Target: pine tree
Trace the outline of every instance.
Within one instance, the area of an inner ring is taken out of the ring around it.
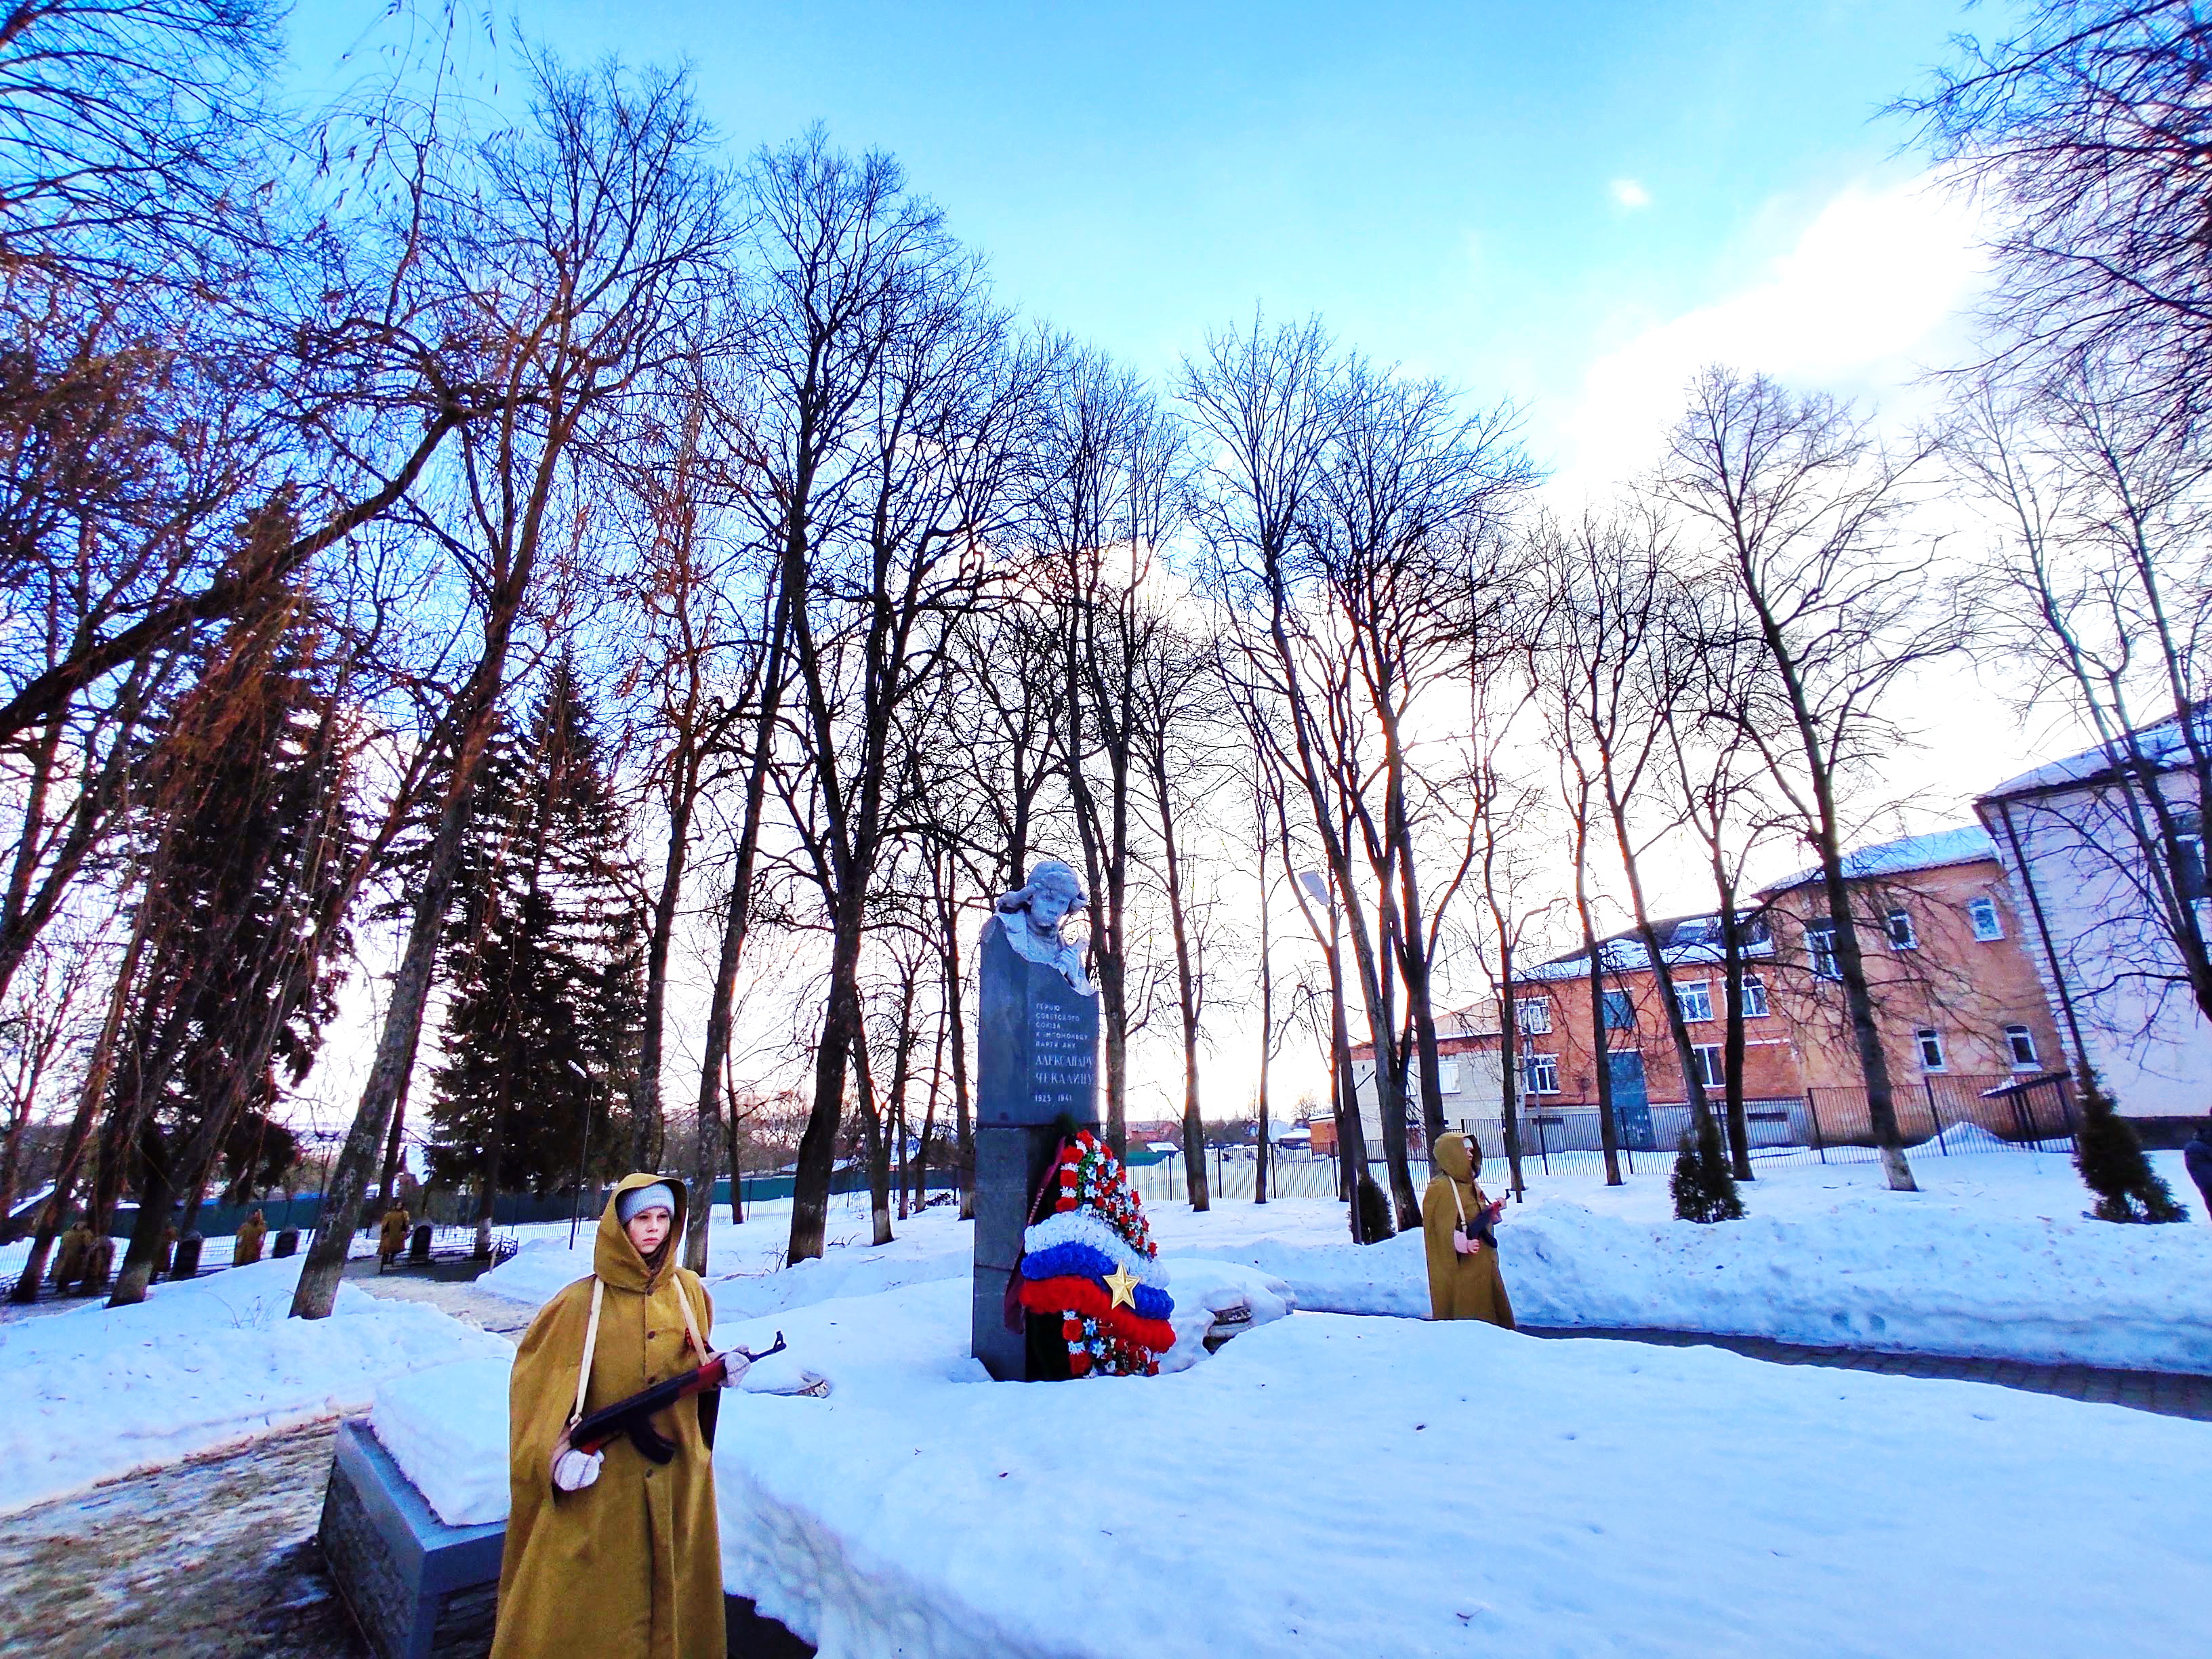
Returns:
[[[1700,1113],[1695,1132],[1683,1133],[1669,1186],[1676,1218],[1703,1224],[1743,1218],[1744,1211],[1732,1168],[1722,1144],[1717,1115],[1709,1111]]]
[[[2168,1223],[2186,1221],[2189,1211],[2176,1200],[2164,1179],[2151,1168],[2134,1127],[2121,1116],[2094,1069],[2085,1068],[2082,1074],[2081,1125],[2076,1138],[2075,1165],[2086,1185],[2098,1196],[2092,1212],[2095,1218],[2116,1222]]]
[[[234,624],[206,652],[199,676],[173,711],[149,758],[145,917],[149,948],[134,992],[139,1012],[111,1099],[121,1143],[139,1148],[143,1215],[115,1291],[118,1303],[143,1296],[158,1239],[179,1197],[197,1206],[237,1125],[267,1119],[286,1081],[296,1084],[310,1069],[333,1008],[347,939],[343,916],[356,841],[349,774],[336,722],[337,699],[313,603],[290,592]]]
[[[480,1249],[488,1249],[493,1203],[499,1191],[526,1188],[541,1195],[574,1182],[586,1147],[614,1149],[612,1110],[635,1038],[638,914],[625,873],[623,828],[591,712],[572,662],[556,662],[524,734],[500,733],[478,782],[443,959],[451,995],[432,1114],[431,1176],[440,1184],[476,1187]]]

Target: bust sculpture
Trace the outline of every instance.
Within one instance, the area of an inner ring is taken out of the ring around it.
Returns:
[[[1045,860],[1033,865],[1027,884],[996,900],[996,917],[1012,949],[1025,959],[1058,970],[1071,987],[1087,994],[1093,990],[1085,970],[1081,949],[1061,935],[1060,924],[1068,913],[1086,904],[1088,899],[1074,871],[1062,860]]]

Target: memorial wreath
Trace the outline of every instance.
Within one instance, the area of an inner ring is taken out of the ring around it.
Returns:
[[[1024,1310],[1060,1320],[1071,1375],[1155,1375],[1158,1354],[1173,1346],[1172,1302],[1142,1208],[1118,1158],[1092,1132],[1084,1129],[1063,1142],[1039,1200],[1052,1207],[1025,1229],[1018,1297]]]

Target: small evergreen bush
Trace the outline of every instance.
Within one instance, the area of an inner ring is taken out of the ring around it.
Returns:
[[[2154,1224],[2186,1221],[2189,1211],[2174,1199],[2165,1180],[2150,1167],[2133,1125],[2120,1115],[2094,1070],[2084,1069],[2081,1102],[2081,1120],[2075,1162],[2084,1182],[2097,1197],[2091,1215],[2102,1220]]]
[[[1379,1243],[1392,1237],[1395,1231],[1389,1201],[1379,1185],[1369,1173],[1361,1171],[1356,1185],[1362,1240],[1365,1243]]]
[[[1670,1188],[1676,1218],[1704,1224],[1741,1218],[1745,1213],[1732,1170],[1722,1142],[1716,1115],[1709,1110],[1700,1115],[1694,1135],[1686,1130],[1681,1138]]]

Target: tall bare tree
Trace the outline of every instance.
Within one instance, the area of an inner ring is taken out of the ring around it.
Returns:
[[[479,381],[496,388],[497,416],[470,427],[452,485],[454,523],[427,520],[466,579],[482,640],[473,667],[455,698],[445,738],[452,757],[435,811],[435,829],[366,1089],[331,1176],[291,1311],[299,1317],[328,1316],[403,1079],[412,1066],[474,786],[498,713],[515,633],[536,593],[549,532],[558,537],[560,495],[594,439],[610,434],[641,377],[682,354],[682,328],[730,252],[722,181],[705,162],[705,131],[682,78],[651,73],[629,84],[614,65],[578,74],[543,56],[532,61],[533,104],[527,124],[483,142],[471,173],[452,179],[431,203],[420,270],[434,289],[423,310],[480,353]]]
[[[1961,647],[1967,628],[1954,586],[1938,579],[1934,546],[1908,541],[1903,525],[1910,478],[1925,453],[1892,456],[1846,408],[1824,395],[1796,396],[1766,378],[1710,368],[1692,385],[1688,410],[1674,428],[1656,487],[1685,515],[1688,532],[1741,596],[1759,648],[1755,691],[1735,718],[1755,749],[1780,814],[1819,859],[1835,960],[1886,1175],[1893,1189],[1915,1190],[1895,1115],[1893,1088],[1844,869],[1849,798],[1907,738],[1892,708],[1900,681]]]

